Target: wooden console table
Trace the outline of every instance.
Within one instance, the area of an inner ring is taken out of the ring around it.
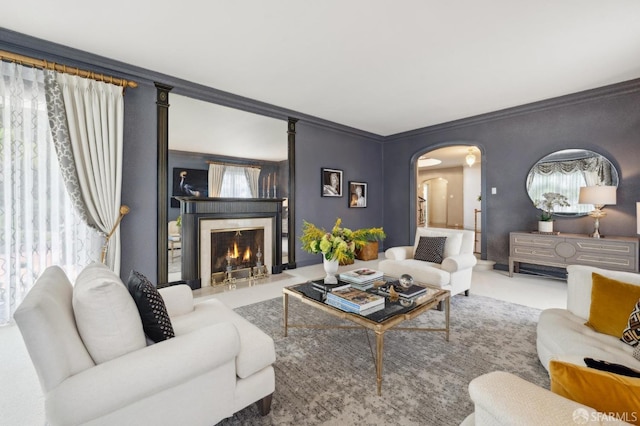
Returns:
[[[634,272],[638,272],[639,239],[630,237],[609,237],[597,239],[583,234],[564,234],[552,235],[524,232],[510,232],[509,276],[512,277],[515,267],[515,272],[519,272],[519,263],[525,263],[564,268],[571,264],[589,265],[606,269]]]

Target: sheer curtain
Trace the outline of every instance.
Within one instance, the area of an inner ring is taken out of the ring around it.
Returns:
[[[221,197],[242,198],[252,198],[251,190],[246,176],[244,167],[230,166],[226,165],[220,195]]]
[[[0,62],[0,325],[9,323],[15,310],[42,271],[49,265],[60,265],[72,280],[84,266],[99,259],[102,237],[82,221],[69,198],[62,179],[55,151],[52,142],[46,107],[43,71],[10,63]]]

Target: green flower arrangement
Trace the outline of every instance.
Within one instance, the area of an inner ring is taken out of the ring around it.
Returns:
[[[354,259],[356,249],[362,248],[368,241],[375,241],[383,239],[387,237],[382,228],[365,228],[353,231],[351,229],[341,227],[341,219],[338,218],[330,233],[323,228],[319,228],[304,220],[302,236],[300,238],[303,250],[315,254],[322,253],[326,260],[337,260],[340,262],[346,262]]]

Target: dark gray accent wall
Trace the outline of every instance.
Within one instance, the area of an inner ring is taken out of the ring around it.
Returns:
[[[383,222],[382,147],[380,143],[371,139],[316,125],[301,120],[297,124],[296,147],[296,195],[297,199],[296,225],[297,235],[300,236],[304,220],[330,231],[338,217],[342,218],[343,226],[353,229],[365,227],[381,227]],[[322,167],[343,170],[343,197],[321,197],[321,171]],[[359,181],[368,183],[367,208],[348,208],[348,181]],[[299,267],[321,262],[321,256],[307,253],[300,249],[297,243],[296,260]]]
[[[157,192],[156,169],[157,160],[156,137],[156,110],[155,106],[156,88],[151,82],[140,82],[136,89],[126,91],[125,99],[122,203],[131,207],[131,212],[122,220],[120,227],[122,244],[121,275],[126,280],[131,270],[136,269],[155,283],[157,279],[157,252],[156,247],[157,211]]]
[[[482,150],[482,169],[484,182],[482,193],[483,228],[486,258],[496,261],[503,267],[508,263],[509,231],[530,231],[536,229],[539,211],[532,204],[526,192],[525,180],[531,166],[540,158],[554,151],[569,148],[583,148],[598,152],[611,160],[621,174],[617,195],[618,205],[605,207],[608,216],[601,220],[601,232],[606,235],[637,236],[635,203],[640,200],[640,80],[630,82],[555,99],[389,137],[383,144],[385,229],[388,235],[386,246],[412,244],[415,225],[411,216],[414,210],[406,207],[411,204],[410,191],[398,190],[412,185],[413,173],[410,167],[415,156],[431,147],[436,148],[462,141],[479,146]],[[593,229],[593,219],[588,216],[575,219],[557,218],[554,230],[570,233],[590,233]],[[490,194],[491,187],[497,188],[497,195]]]

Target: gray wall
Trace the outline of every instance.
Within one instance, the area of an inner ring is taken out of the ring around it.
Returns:
[[[157,186],[156,112],[155,106],[156,88],[152,83],[140,81],[136,89],[126,90],[125,98],[122,203],[130,207],[131,211],[123,220],[120,225],[122,245],[121,276],[126,279],[132,269],[139,271],[155,283],[157,276],[156,240],[157,228]]]
[[[382,149],[381,144],[371,139],[300,121],[297,126],[296,149],[296,228],[298,237],[304,220],[329,231],[338,217],[342,219],[343,226],[353,229],[365,227],[380,227],[383,223]],[[322,167],[343,170],[343,197],[321,197],[321,171]],[[367,208],[348,208],[348,185],[349,181],[367,182],[368,186]],[[301,250],[298,245],[296,253],[296,262],[300,266],[321,262],[321,256],[307,253]]]
[[[529,231],[535,229],[539,211],[533,206],[525,190],[525,180],[531,166],[542,157],[554,151],[567,148],[583,148],[598,152],[611,160],[620,173],[620,183],[617,194],[617,205],[605,207],[609,216],[601,220],[601,232],[606,235],[631,236],[636,237],[636,220],[635,203],[640,200],[640,80],[631,82],[472,118],[390,137],[384,142],[383,151],[384,162],[385,208],[384,226],[388,235],[387,246],[410,244],[416,223],[411,221],[411,209],[405,209],[410,202],[410,192],[396,190],[410,185],[413,176],[411,166],[414,155],[429,147],[439,147],[464,141],[478,146],[482,151],[483,186],[482,191],[483,228],[486,259],[497,261],[503,268],[508,262],[508,236],[510,231]],[[555,230],[571,233],[587,233],[593,230],[593,219],[589,217],[574,219],[557,218]],[[490,187],[497,187],[497,195],[490,194]]]
[[[383,225],[388,235],[384,247],[411,243],[415,225],[415,185],[412,162],[416,153],[451,144],[475,144],[482,150],[483,172],[483,226],[487,257],[504,265],[508,260],[508,232],[534,229],[537,212],[526,195],[524,184],[528,170],[539,158],[558,149],[579,147],[593,150],[607,156],[619,170],[621,182],[618,193],[618,205],[607,207],[608,216],[602,220],[601,230],[604,234],[635,236],[635,201],[640,200],[638,139],[640,134],[640,80],[554,100],[384,138],[304,114],[238,96],[0,28],[0,49],[136,80],[140,87],[127,90],[125,97],[124,162],[122,201],[131,207],[131,213],[122,221],[122,274],[125,279],[131,269],[136,269],[156,281],[157,209],[157,171],[155,81],[176,87],[173,92],[285,120],[289,117],[298,117],[296,155],[296,230],[299,236],[303,219],[329,229],[339,216],[350,229]],[[342,169],[345,186],[350,179],[369,183],[368,208],[348,208],[346,195],[340,198],[323,198],[320,194],[320,171],[322,167]],[[593,221],[588,218],[559,220],[555,227],[564,232],[589,232]],[[304,253],[298,247],[296,254],[299,266],[321,262],[320,257]],[[493,186],[498,188],[498,195],[489,195],[486,189]]]

